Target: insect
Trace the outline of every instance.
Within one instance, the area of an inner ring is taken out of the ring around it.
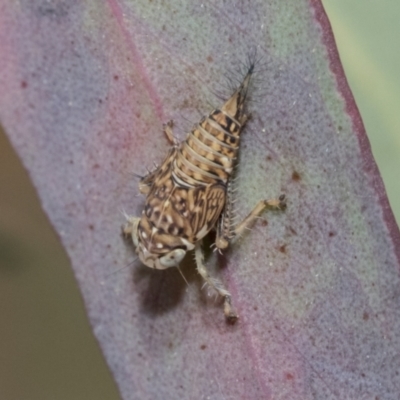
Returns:
[[[202,249],[202,240],[211,230],[216,229],[215,247],[220,251],[226,249],[233,240],[244,232],[267,207],[282,209],[286,207],[284,194],[277,199],[259,201],[251,212],[238,224],[233,224],[233,205],[232,174],[238,154],[241,133],[249,117],[245,112],[245,105],[250,81],[254,71],[254,63],[251,64],[241,84],[223,105],[202,118],[182,142],[178,142],[172,131],[172,121],[164,126],[164,131],[172,146],[166,158],[160,166],[140,179],[138,191],[147,196],[141,217],[127,216],[127,222],[123,229],[124,234],[131,237],[137,254],[142,263],[151,268],[162,269],[178,266],[188,251],[194,250],[198,272],[207,284],[214,289],[224,300],[224,313],[228,322],[233,323],[237,320],[238,316],[232,305],[231,295],[219,280],[211,276],[207,270]]]

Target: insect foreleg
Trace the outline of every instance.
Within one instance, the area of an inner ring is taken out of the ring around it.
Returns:
[[[221,229],[218,226],[216,240],[215,244],[217,248],[222,250],[228,247],[231,240],[236,237],[241,235],[245,230],[250,228],[254,223],[259,216],[266,208],[270,208],[282,210],[286,209],[286,202],[285,195],[281,195],[278,199],[263,200],[259,201],[251,212],[239,223],[233,228],[229,230],[229,234],[230,235],[226,234],[227,230]],[[223,213],[221,223],[223,228],[225,215]]]
[[[122,228],[123,233],[125,237],[131,237],[134,244],[137,247],[138,243],[137,229],[140,218],[138,217],[130,216],[126,216],[127,220],[127,222]]]
[[[231,303],[231,294],[225,289],[220,281],[210,276],[206,267],[204,263],[204,256],[203,252],[201,248],[201,241],[196,243],[195,252],[195,258],[198,272],[207,284],[217,291],[218,294],[223,297],[224,301],[224,312],[225,316],[229,322],[234,323],[238,319],[238,315],[236,313],[233,309]]]

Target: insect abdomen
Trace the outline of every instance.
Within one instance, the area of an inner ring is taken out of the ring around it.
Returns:
[[[174,167],[175,174],[185,183],[193,187],[200,185],[220,183],[226,184],[232,172],[239,146],[241,130],[247,118],[243,111],[243,108],[246,97],[249,82],[253,69],[251,68],[240,86],[225,104],[219,109],[214,110],[208,117],[203,118],[197,126],[191,131],[186,139],[179,148]]]

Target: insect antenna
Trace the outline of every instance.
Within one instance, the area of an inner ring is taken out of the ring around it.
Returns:
[[[104,276],[104,280],[100,282],[103,286],[106,280],[112,275],[116,274],[125,269],[128,268],[132,267],[138,258],[139,257],[135,257],[133,260],[126,265],[120,268],[105,275]]]
[[[189,284],[182,272],[178,264],[177,267],[177,268],[183,279],[189,288]]]

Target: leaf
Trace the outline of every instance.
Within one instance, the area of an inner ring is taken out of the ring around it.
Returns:
[[[319,1],[207,3],[186,2],[60,1],[34,1],[1,5],[0,118],[14,146],[28,170],[47,213],[69,255],[86,304],[89,318],[124,399],[207,398],[224,399],[395,398],[400,389],[399,374],[399,236],[360,118],[344,76],[328,22]],[[260,60],[251,104],[252,119],[244,133],[238,173],[238,209],[245,215],[259,199],[286,193],[289,205],[285,213],[272,212],[223,257],[207,259],[213,274],[222,277],[232,294],[241,318],[235,326],[225,325],[220,304],[206,293],[189,257],[183,268],[189,288],[176,270],[154,271],[139,265],[111,274],[134,260],[133,246],[121,238],[120,229],[124,219],[120,210],[139,215],[143,205],[131,173],[141,173],[164,156],[168,147],[161,125],[172,118],[180,137],[219,100],[215,95],[223,91],[226,78],[236,81],[254,47]]]

